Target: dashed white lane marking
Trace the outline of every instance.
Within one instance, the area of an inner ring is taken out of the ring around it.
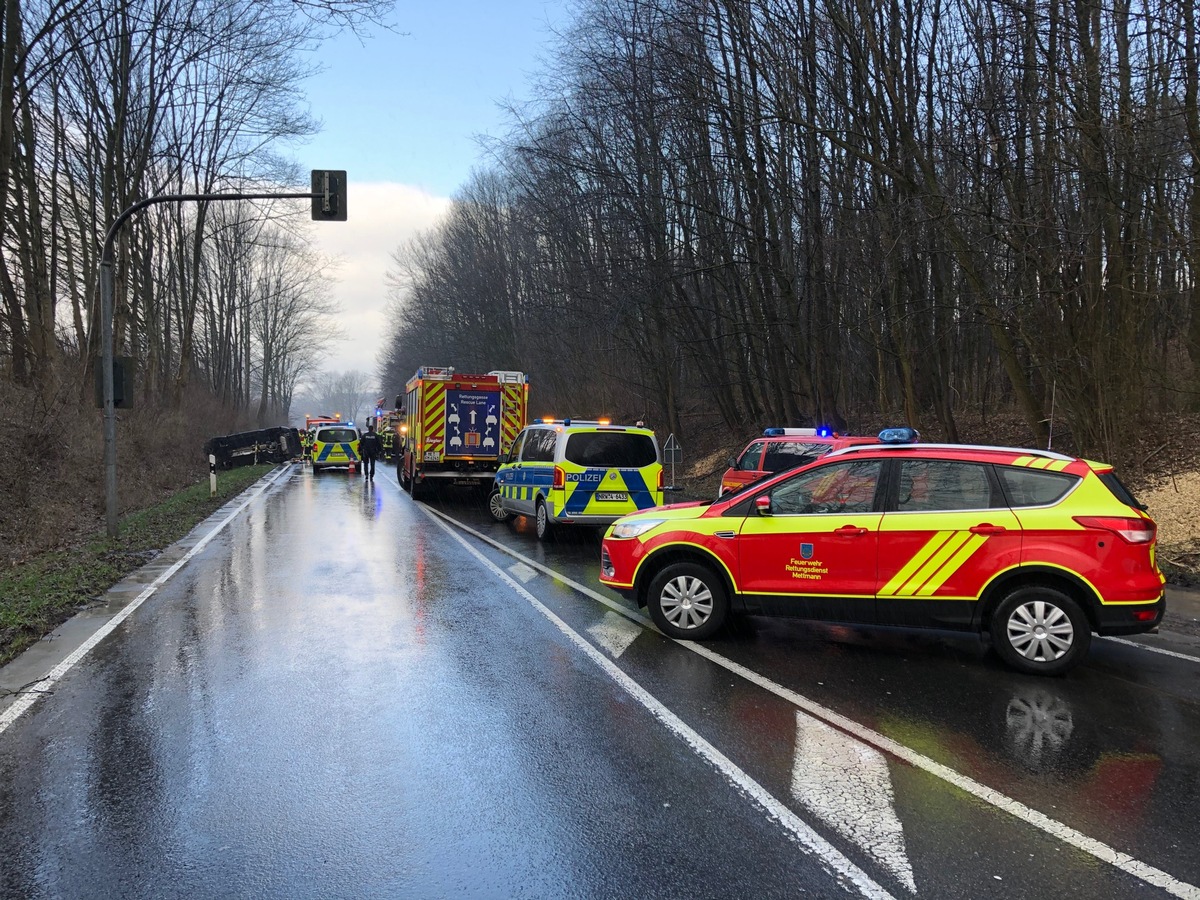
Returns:
[[[211,531],[197,542],[189,551],[148,585],[128,604],[112,617],[42,679],[37,682],[38,693],[26,693],[19,696],[9,708],[0,715],[0,733],[2,733],[97,645],[131,615],[170,578],[198,553],[236,517],[285,474],[291,471],[290,463],[272,476],[266,476],[257,488],[232,512]]]
[[[689,745],[695,753],[711,765],[734,786],[755,802],[790,833],[797,842],[817,856],[834,876],[866,897],[884,899],[892,896],[788,808],[661,703],[503,570],[485,557],[437,513],[424,506],[418,507],[484,566],[525,599],[632,697],[644,706],[655,718]]]
[[[1186,900],[1200,900],[1200,887],[1179,880],[1165,872],[1088,836],[984,785],[893,740],[764,677],[696,643],[685,641],[675,641],[680,645],[800,708],[815,717],[886,753],[903,760],[1038,829],[1124,872]],[[593,590],[531,559],[438,511],[422,507],[429,514],[475,537],[509,556],[518,559],[625,616],[649,626],[649,620]]]
[[[894,805],[894,793],[887,759],[881,752],[798,710],[791,791],[793,798],[843,836],[864,850],[911,892],[917,893],[913,872],[906,850],[902,826]]]
[[[1200,657],[1193,656],[1117,637],[1101,636],[1099,639],[1136,648],[1142,650],[1159,654],[1191,662],[1200,663]]]
[[[644,633],[643,629],[614,612],[605,612],[603,619],[598,623],[588,628],[587,632],[595,638],[597,642],[615,658],[620,658],[625,651],[636,639]]]

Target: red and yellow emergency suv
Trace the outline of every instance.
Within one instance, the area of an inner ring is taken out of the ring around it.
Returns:
[[[1057,674],[1074,667],[1086,655],[1093,631],[1106,636],[1150,631],[1160,620],[1164,609],[1163,578],[1155,559],[1156,525],[1106,465],[1048,451],[956,445],[918,444],[911,429],[888,429],[879,436],[884,443],[837,450],[811,465],[782,473],[712,502],[659,508],[624,517],[609,528],[602,545],[600,581],[645,605],[661,631],[674,638],[703,639],[715,634],[731,613],[775,615],[849,623],[882,624],[988,632],[1001,657],[1015,668],[1035,674]]]
[[[459,374],[451,367],[421,367],[407,383],[404,408],[406,433],[402,438],[403,450],[398,459],[398,480],[416,498],[437,484],[473,484],[484,488],[491,485],[501,457],[508,454],[517,435],[526,424],[528,401],[528,378],[521,372],[496,370],[483,374]]]
[[[720,496],[760,480],[768,475],[795,468],[813,461],[835,450],[864,443],[878,443],[878,438],[854,436],[837,433],[827,428],[791,428],[773,427],[765,429],[762,436],[751,441],[736,458],[731,458],[727,470],[723,473],[718,494]]]

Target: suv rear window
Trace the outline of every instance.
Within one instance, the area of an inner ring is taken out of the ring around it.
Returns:
[[[1030,469],[1005,466],[996,466],[1010,505],[1015,508],[1051,505],[1061,499],[1079,479],[1075,476]]]
[[[316,440],[323,443],[348,443],[358,440],[358,435],[356,429],[346,428],[335,428],[331,429],[323,429],[317,433]]]
[[[1124,484],[1123,484],[1112,470],[1105,472],[1096,472],[1097,476],[1100,480],[1120,502],[1139,510],[1145,510],[1146,506],[1137,500]]]
[[[578,465],[589,467],[624,468],[641,468],[658,462],[657,449],[654,441],[649,435],[635,433],[598,431],[573,433],[568,436],[564,453],[565,460]]]

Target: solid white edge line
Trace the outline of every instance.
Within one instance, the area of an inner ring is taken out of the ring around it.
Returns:
[[[735,787],[766,811],[768,815],[789,831],[800,844],[816,855],[832,870],[830,874],[850,882],[866,897],[884,899],[893,896],[746,773],[642,687],[509,575],[472,546],[433,510],[419,506],[432,520],[490,571],[526,600],[655,718],[679,737]]]
[[[663,636],[807,712],[812,715],[928,773],[1080,850],[1133,876],[1186,900],[1200,900],[1200,888],[1175,878],[1169,874],[1088,836],[897,742],[764,677],[694,642],[673,639]],[[643,624],[651,624],[648,619],[561,574],[530,559],[443,513],[423,506],[427,512],[480,539],[499,550],[530,565],[562,583]]]
[[[1098,636],[1099,639],[1132,647],[1142,650],[1172,657],[1196,663],[1200,663],[1200,657],[1193,656],[1149,645],[1143,644],[1127,639],[1111,636]]]
[[[247,490],[254,492],[211,531],[197,542],[187,553],[161,574],[129,603],[115,614],[68,656],[35,683],[38,691],[21,694],[6,711],[0,714],[0,735],[71,669],[150,597],[164,583],[197,554],[238,515],[275,483],[285,473],[290,471],[292,463],[288,463],[278,472],[266,475]]]

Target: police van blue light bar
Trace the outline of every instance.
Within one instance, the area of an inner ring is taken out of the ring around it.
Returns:
[[[881,443],[896,444],[910,444],[919,442],[919,433],[914,429],[906,427],[886,428],[879,433],[878,438]]]

